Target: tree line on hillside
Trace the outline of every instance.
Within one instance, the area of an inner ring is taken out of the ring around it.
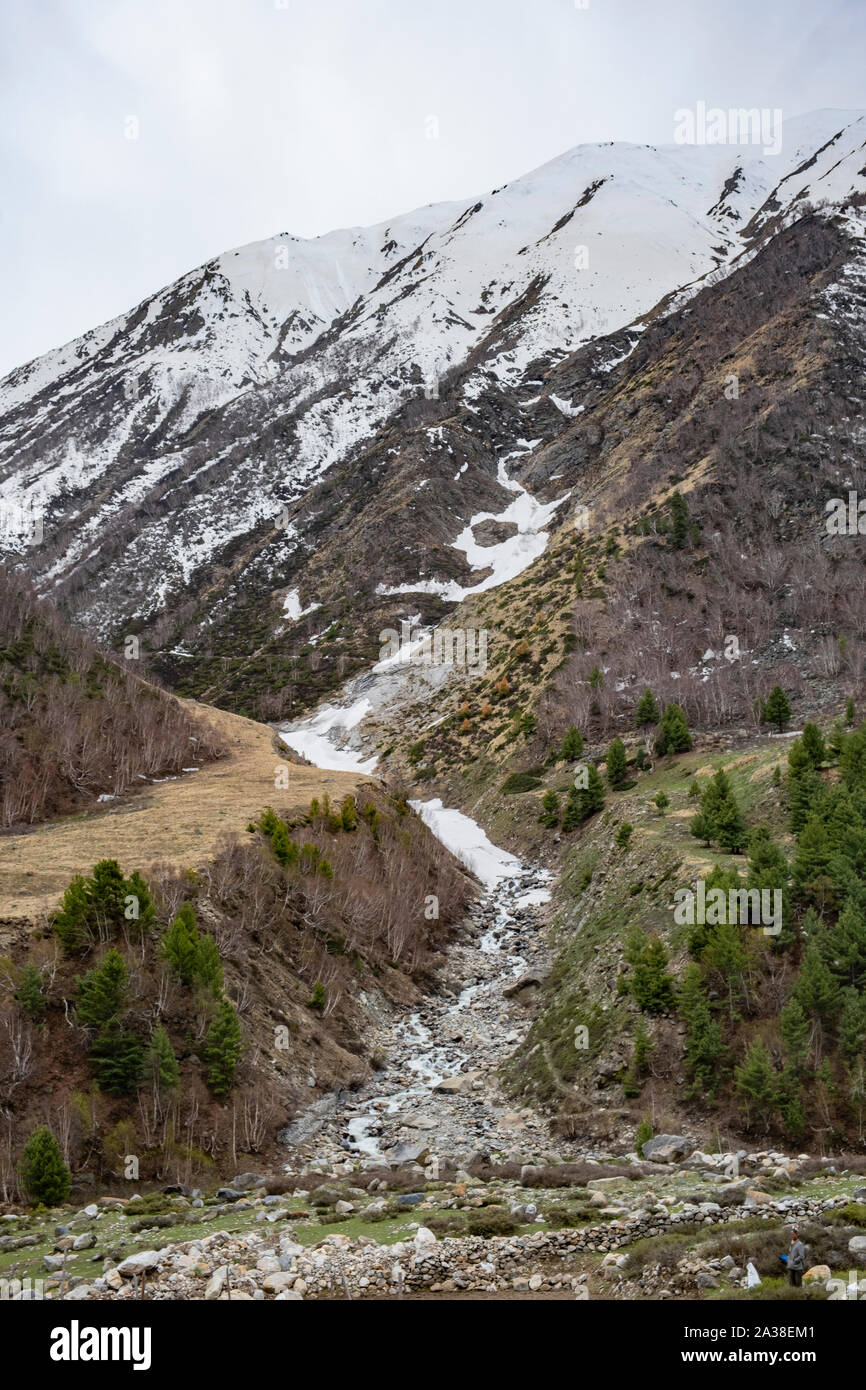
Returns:
[[[810,722],[790,747],[787,778],[776,779],[785,801],[794,850],[789,856],[764,824],[747,825],[729,773],[722,767],[702,785],[691,831],[707,845],[745,859],[745,873],[733,863],[717,863],[705,882],[706,890],[768,890],[782,893],[781,930],[771,935],[737,920],[694,924],[685,933],[688,964],[678,981],[670,972],[668,954],[659,936],[648,936],[639,923],[632,928],[625,948],[629,969],[620,982],[647,1015],[677,1014],[685,1028],[684,1057],[692,1097],[713,1106],[732,1104],[745,1128],[779,1132],[795,1143],[816,1127],[829,1132],[831,1142],[842,1141],[849,1130],[862,1143],[866,1137],[866,724],[847,731],[838,721],[827,735]],[[641,1026],[626,1084],[627,1094],[638,1095],[652,1067],[652,1043]]]
[[[31,823],[94,801],[98,795],[120,795],[144,778],[171,774],[223,754],[222,742],[205,720],[193,719],[173,697],[138,678],[131,670],[107,658],[82,634],[71,628],[21,577],[0,568],[0,827]]]
[[[582,762],[585,744],[583,734],[572,724],[567,730],[558,749],[553,750],[548,759],[548,766],[569,763],[578,765],[575,779],[566,792],[565,802],[561,805],[558,793],[552,788],[547,789],[542,798],[539,821],[546,828],[569,832],[576,829],[593,814],[603,808],[605,800],[605,783],[609,790],[620,790],[627,786],[628,762],[626,749],[621,737],[613,738],[605,756],[605,782],[601,778],[595,761]],[[653,747],[658,757],[663,757],[686,751],[692,747],[691,735],[682,708],[674,703],[668,704],[662,714],[651,690],[646,690],[638,703],[634,716],[637,727],[644,728],[652,723],[658,725]],[[644,749],[639,749],[636,760],[636,769],[642,772],[649,764]]]
[[[70,1078],[49,1119],[65,1161],[74,1171],[86,1164],[106,1172],[123,1173],[124,1154],[140,1157],[142,1177],[199,1171],[227,1151],[257,1152],[305,1091],[309,1065],[300,1060],[325,1028],[342,1046],[362,1027],[356,1004],[359,982],[370,976],[389,995],[389,972],[425,970],[432,951],[461,916],[473,890],[466,877],[401,798],[374,792],[358,806],[352,796],[333,806],[326,796],[293,820],[269,810],[197,872],[158,867],[146,877],[107,859],[70,881],[46,937],[36,934],[22,958],[0,960],[0,1073],[9,1078],[0,1088],[6,1134],[0,1149],[0,1193],[15,1189],[10,1156],[21,1142],[23,1118],[40,1127],[40,1083],[58,1050]],[[281,1020],[285,1041],[277,1044],[273,1018]]]

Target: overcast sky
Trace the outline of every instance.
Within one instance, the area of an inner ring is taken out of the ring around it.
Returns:
[[[220,251],[285,230],[311,237],[340,226],[373,223],[421,204],[483,193],[584,141],[672,142],[675,111],[704,99],[709,105],[781,108],[786,117],[820,107],[866,108],[866,3],[862,0],[733,0],[717,6],[690,0],[539,0],[37,0],[2,0],[0,7],[0,264],[3,268],[0,373],[111,317]]]

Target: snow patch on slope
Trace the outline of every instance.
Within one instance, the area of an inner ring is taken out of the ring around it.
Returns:
[[[476,822],[456,809],[444,807],[440,798],[428,801],[410,800],[409,804],[419,815],[424,823],[449,851],[467,867],[488,889],[504,878],[513,878],[520,874],[522,866],[518,858],[493,844]]]
[[[547,527],[556,511],[567,499],[569,493],[549,503],[539,503],[520,482],[509,478],[506,469],[507,460],[531,451],[540,441],[519,441],[523,447],[498,460],[498,481],[502,487],[518,495],[502,513],[483,512],[474,515],[452,544],[455,549],[462,551],[473,570],[491,570],[485,579],[474,585],[464,587],[455,581],[426,580],[394,586],[377,585],[377,593],[384,596],[412,593],[438,594],[447,601],[458,603],[471,595],[480,593],[505,583],[519,575],[544,553],[548,540]],[[486,520],[516,524],[517,534],[490,547],[481,545],[474,539],[473,528]]]

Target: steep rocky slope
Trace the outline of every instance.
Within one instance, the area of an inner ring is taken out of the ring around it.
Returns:
[[[140,631],[163,673],[179,687],[269,718],[296,712],[376,658],[379,631],[408,616],[436,621],[462,592],[501,579],[488,537],[464,535],[473,516],[504,514],[514,498],[502,480],[531,473],[535,483],[558,474],[545,446],[573,449],[575,416],[590,409],[568,386],[570,362],[586,362],[597,390],[663,317],[703,287],[718,285],[799,218],[808,202],[825,204],[825,221],[863,189],[863,122],[857,115],[828,112],[787,123],[782,153],[773,157],[723,147],[582,147],[475,203],[424,210],[367,233],[341,233],[307,244],[284,238],[223,257],[86,339],[16,372],[3,384],[5,495],[45,500],[45,540],[28,548],[7,526],[7,544],[76,617],[113,642]],[[565,503],[556,512],[520,519],[524,560],[541,552],[548,521],[564,517]],[[573,468],[562,486],[542,493],[550,506],[574,486]]]

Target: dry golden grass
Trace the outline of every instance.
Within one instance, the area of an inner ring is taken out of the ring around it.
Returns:
[[[338,801],[367,779],[351,773],[326,771],[289,762],[290,754],[267,726],[215,708],[204,709],[194,701],[184,701],[195,714],[204,714],[220,734],[228,751],[224,758],[177,779],[147,785],[142,791],[77,815],[42,824],[26,832],[0,836],[0,919],[28,919],[35,922],[54,908],[73,874],[88,873],[99,859],[116,858],[126,874],[161,861],[185,868],[197,866],[212,856],[219,840],[228,832],[242,832],[267,804],[282,812],[305,809],[312,797],[326,794]],[[275,769],[279,763],[289,766],[288,789],[275,789]]]

